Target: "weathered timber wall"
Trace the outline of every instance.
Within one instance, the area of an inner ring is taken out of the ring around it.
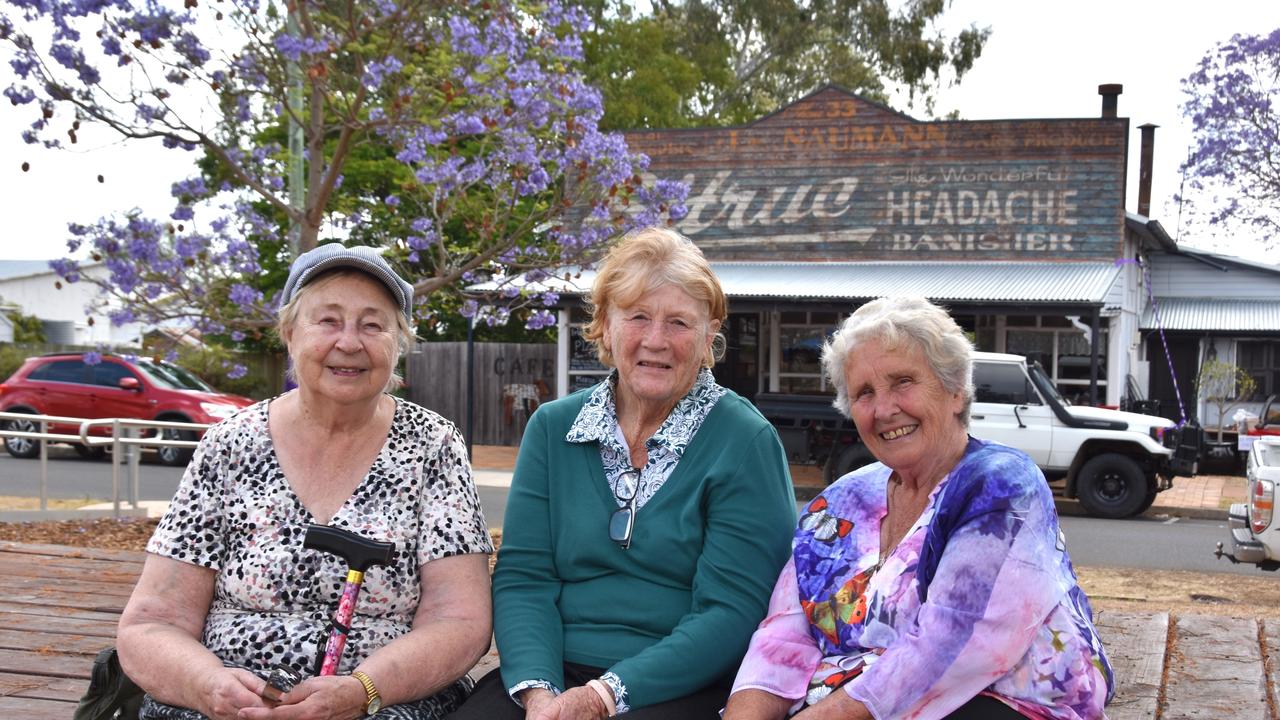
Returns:
[[[689,183],[688,213],[676,226],[715,259],[884,260],[958,260],[1039,259],[1059,261],[1113,259],[1122,255],[1128,118],[921,122],[830,87],[756,122],[740,128],[627,132],[628,146],[651,157],[650,174]]]
[[[551,400],[554,383],[556,345],[551,344],[475,343],[475,412],[472,442],[477,444],[517,446],[529,416],[538,403]],[[406,378],[410,400],[443,415],[455,423],[461,432],[466,433],[467,344],[463,342],[421,343],[415,346],[407,358]]]

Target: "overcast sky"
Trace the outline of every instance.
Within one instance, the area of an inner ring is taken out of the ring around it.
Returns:
[[[1156,131],[1152,213],[1175,236],[1181,228],[1181,243],[1280,264],[1280,246],[1265,252],[1261,238],[1212,232],[1180,222],[1173,198],[1180,183],[1179,165],[1190,143],[1190,128],[1181,116],[1181,81],[1210,47],[1238,33],[1264,34],[1280,26],[1280,3],[1275,0],[1056,0],[954,0],[947,15],[948,23],[989,25],[993,32],[981,58],[959,87],[944,91],[935,110],[940,116],[957,109],[963,119],[1094,117],[1100,113],[1099,83],[1123,83],[1118,114],[1131,118],[1127,209],[1136,210],[1139,125],[1153,123],[1161,127]],[[31,122],[32,107],[13,108],[7,101],[0,105],[0,210],[5,224],[0,236],[0,259],[47,259],[65,255],[66,222],[90,222],[103,215],[136,208],[163,218],[172,208],[169,185],[192,174],[193,154],[165,150],[156,142],[124,144],[104,134],[83,133],[74,151],[48,151],[22,143],[18,133]],[[7,66],[0,68],[0,86],[7,86],[11,78]],[[27,173],[20,169],[24,160],[32,165]],[[918,118],[924,113],[906,110]]]

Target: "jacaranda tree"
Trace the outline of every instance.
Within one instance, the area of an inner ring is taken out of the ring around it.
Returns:
[[[629,153],[622,136],[600,132],[601,96],[583,80],[581,35],[590,29],[588,14],[559,0],[295,0],[287,6],[259,0],[185,0],[180,6],[160,0],[0,0],[0,37],[8,44],[17,81],[3,92],[10,102],[32,112],[26,141],[57,148],[93,122],[135,141],[153,140],[199,160],[199,172],[172,185],[175,207],[169,218],[150,218],[134,213],[69,226],[71,250],[84,246],[111,271],[101,297],[122,301],[113,321],[188,322],[204,332],[240,334],[267,324],[274,310],[271,283],[262,283],[263,270],[286,264],[291,251],[281,238],[282,226],[294,227],[296,252],[333,236],[386,247],[423,297],[484,278],[506,283],[498,303],[466,309],[501,323],[513,307],[530,307],[529,327],[550,325],[553,295],[520,289],[554,268],[586,262],[622,229],[679,219],[685,189],[677,182],[642,183],[646,159]],[[57,261],[56,270],[68,281],[86,280],[76,260]],[[290,124],[302,138],[290,149]]]
[[[1194,72],[1182,82],[1188,99],[1182,108],[1194,127],[1192,154],[1185,167],[1194,193],[1187,193],[1183,200],[1195,207],[1203,204],[1210,223],[1235,222],[1254,229],[1271,244],[1280,230],[1280,28],[1266,35],[1237,35],[1208,52]]]

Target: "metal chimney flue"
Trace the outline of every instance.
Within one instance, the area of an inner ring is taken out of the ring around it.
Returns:
[[[1101,117],[1106,118],[1113,118],[1117,117],[1118,97],[1123,91],[1123,84],[1103,84],[1098,86],[1098,91],[1102,98],[1102,108]]]
[[[1140,167],[1138,194],[1138,214],[1150,218],[1151,191],[1152,185],[1154,133],[1158,126],[1148,123],[1139,127],[1141,134],[1141,144]]]

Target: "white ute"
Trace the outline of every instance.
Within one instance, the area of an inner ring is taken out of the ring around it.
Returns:
[[[1223,543],[1219,542],[1215,554],[1220,558],[1225,557],[1235,563],[1252,563],[1264,570],[1273,571],[1280,569],[1280,526],[1274,514],[1277,487],[1280,483],[1280,436],[1256,437],[1248,454],[1246,481],[1248,502],[1232,504],[1229,513],[1229,528],[1232,538],[1231,553],[1223,552]]]

